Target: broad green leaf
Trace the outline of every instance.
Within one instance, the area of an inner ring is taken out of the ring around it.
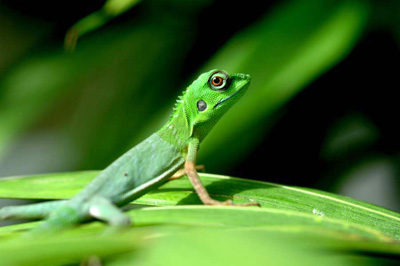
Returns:
[[[111,255],[122,254],[129,252],[136,251],[140,245],[143,245],[143,235],[136,230],[128,235],[103,235],[90,233],[82,234],[76,234],[70,235],[60,234],[49,236],[23,237],[7,241],[0,239],[0,260],[2,265],[64,265],[68,263],[75,263],[97,257],[106,257]]]
[[[260,227],[273,228],[269,230],[284,231],[308,231],[313,230],[321,232],[330,233],[338,238],[365,238],[386,241],[391,240],[380,232],[368,227],[325,217],[319,217],[312,214],[306,214],[295,211],[279,210],[270,208],[230,207],[200,206],[179,206],[135,209],[128,212],[137,225],[166,224],[217,226],[239,226],[248,228],[255,227]]]
[[[199,161],[206,164],[210,170],[234,165],[236,161],[247,156],[264,135],[266,130],[273,124],[275,112],[312,81],[325,72],[345,57],[356,43],[366,25],[369,12],[369,7],[367,1],[316,1],[304,0],[302,1],[290,1],[276,8],[255,24],[239,33],[226,43],[206,65],[203,69],[222,68],[232,73],[237,72],[249,73],[252,77],[252,83],[249,89],[243,97],[218,123],[202,146],[199,155]],[[218,159],[214,158],[218,153]]]
[[[234,198],[235,202],[245,202],[251,199],[260,202],[263,207],[220,207],[196,205],[133,208],[127,212],[134,222],[134,226],[125,234],[98,236],[105,227],[98,222],[82,225],[75,229],[45,238],[14,238],[27,230],[37,226],[38,222],[9,226],[0,228],[0,261],[32,266],[44,262],[50,265],[65,263],[76,263],[95,255],[94,259],[100,260],[108,265],[124,265],[131,264],[150,265],[162,261],[164,265],[185,264],[187,256],[172,256],[168,247],[172,247],[183,254],[205,254],[198,260],[199,264],[211,261],[220,264],[228,264],[247,260],[247,265],[253,265],[257,262],[267,260],[275,265],[285,265],[294,257],[300,259],[307,265],[314,263],[355,265],[354,263],[377,262],[370,254],[397,256],[400,252],[400,245],[393,241],[396,235],[391,228],[397,230],[399,222],[399,215],[379,207],[331,194],[313,190],[283,186],[275,184],[207,174],[202,174],[202,179],[213,196],[220,199]],[[63,198],[72,196],[97,175],[97,171],[22,177],[13,177],[0,181],[0,196],[19,198]],[[199,203],[187,178],[182,178],[168,183],[139,199],[135,203],[151,205],[166,205]],[[320,205],[319,211],[310,211],[315,204]],[[214,255],[211,250],[219,250]],[[23,251],[23,256],[17,256]],[[237,248],[238,252],[231,252]]]
[[[310,189],[286,186],[225,176],[201,174],[202,180],[212,197],[221,200],[232,199],[238,203],[257,201],[263,208],[250,209],[251,213],[264,212],[279,213],[279,217],[287,217],[298,211],[300,216],[305,215],[307,219],[327,221],[332,219],[340,223],[344,223],[344,227],[355,225],[395,239],[400,239],[399,227],[400,223],[400,214],[377,206],[334,194]],[[0,197],[5,198],[52,199],[70,198],[77,193],[91,180],[96,176],[97,172],[76,172],[59,174],[9,178],[0,181]],[[181,178],[167,183],[133,202],[137,204],[161,206],[165,205],[188,204],[201,204],[190,183],[187,178]]]
[[[356,262],[366,262],[375,261],[372,254],[395,256],[400,254],[400,244],[378,242],[355,239],[339,239],[332,236],[328,229],[323,231],[310,229],[302,232],[301,227],[293,228],[295,230],[280,230],[276,227],[237,227],[196,225],[190,226],[152,225],[145,227],[136,226],[124,232],[113,234],[99,235],[100,230],[92,230],[93,228],[104,229],[99,223],[92,223],[73,230],[51,235],[16,238],[11,241],[4,240],[3,233],[0,237],[0,259],[3,263],[23,265],[54,264],[78,262],[89,258],[101,261],[107,265],[156,265],[162,261],[162,265],[186,265],[195,257],[199,257],[189,265],[223,265],[259,265],[261,260],[274,265],[286,265],[295,258],[302,260],[295,265],[312,265],[318,263],[347,264],[352,265]],[[9,228],[22,228],[18,225]],[[184,216],[183,220],[191,220]]]
[[[358,244],[353,242],[340,242],[341,249],[336,247],[333,241],[311,235],[287,235],[279,233],[254,230],[247,231],[201,228],[188,232],[176,231],[159,238],[151,248],[144,250],[142,254],[123,256],[110,265],[157,265],[161,262],[165,265],[308,265],[374,265],[378,260],[353,251],[358,251],[353,245]]]

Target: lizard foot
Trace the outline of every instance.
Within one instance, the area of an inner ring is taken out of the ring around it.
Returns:
[[[220,201],[214,200],[210,198],[210,199],[203,203],[206,205],[221,206],[256,206],[261,207],[261,205],[260,204],[256,202],[246,203],[235,204],[232,200],[222,201]]]

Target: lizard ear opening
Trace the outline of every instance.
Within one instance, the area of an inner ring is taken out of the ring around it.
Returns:
[[[205,101],[201,100],[200,99],[197,103],[197,108],[199,111],[203,111],[207,109],[207,105]]]

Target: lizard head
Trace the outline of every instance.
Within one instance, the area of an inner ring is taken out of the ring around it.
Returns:
[[[234,105],[245,92],[250,83],[250,76],[246,74],[234,74],[230,75],[226,72],[221,70],[212,70],[202,74],[189,86],[184,95],[182,101],[184,108],[186,117],[190,128],[191,136],[195,136],[201,140],[209,133],[216,123],[227,111],[230,107]]]

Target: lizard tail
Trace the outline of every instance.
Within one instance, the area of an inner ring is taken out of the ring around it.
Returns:
[[[53,210],[64,204],[65,204],[66,200],[60,200],[56,201],[51,201],[33,204],[20,206],[10,206],[4,207],[0,209],[0,220],[15,219],[39,219],[47,217],[51,212]]]

